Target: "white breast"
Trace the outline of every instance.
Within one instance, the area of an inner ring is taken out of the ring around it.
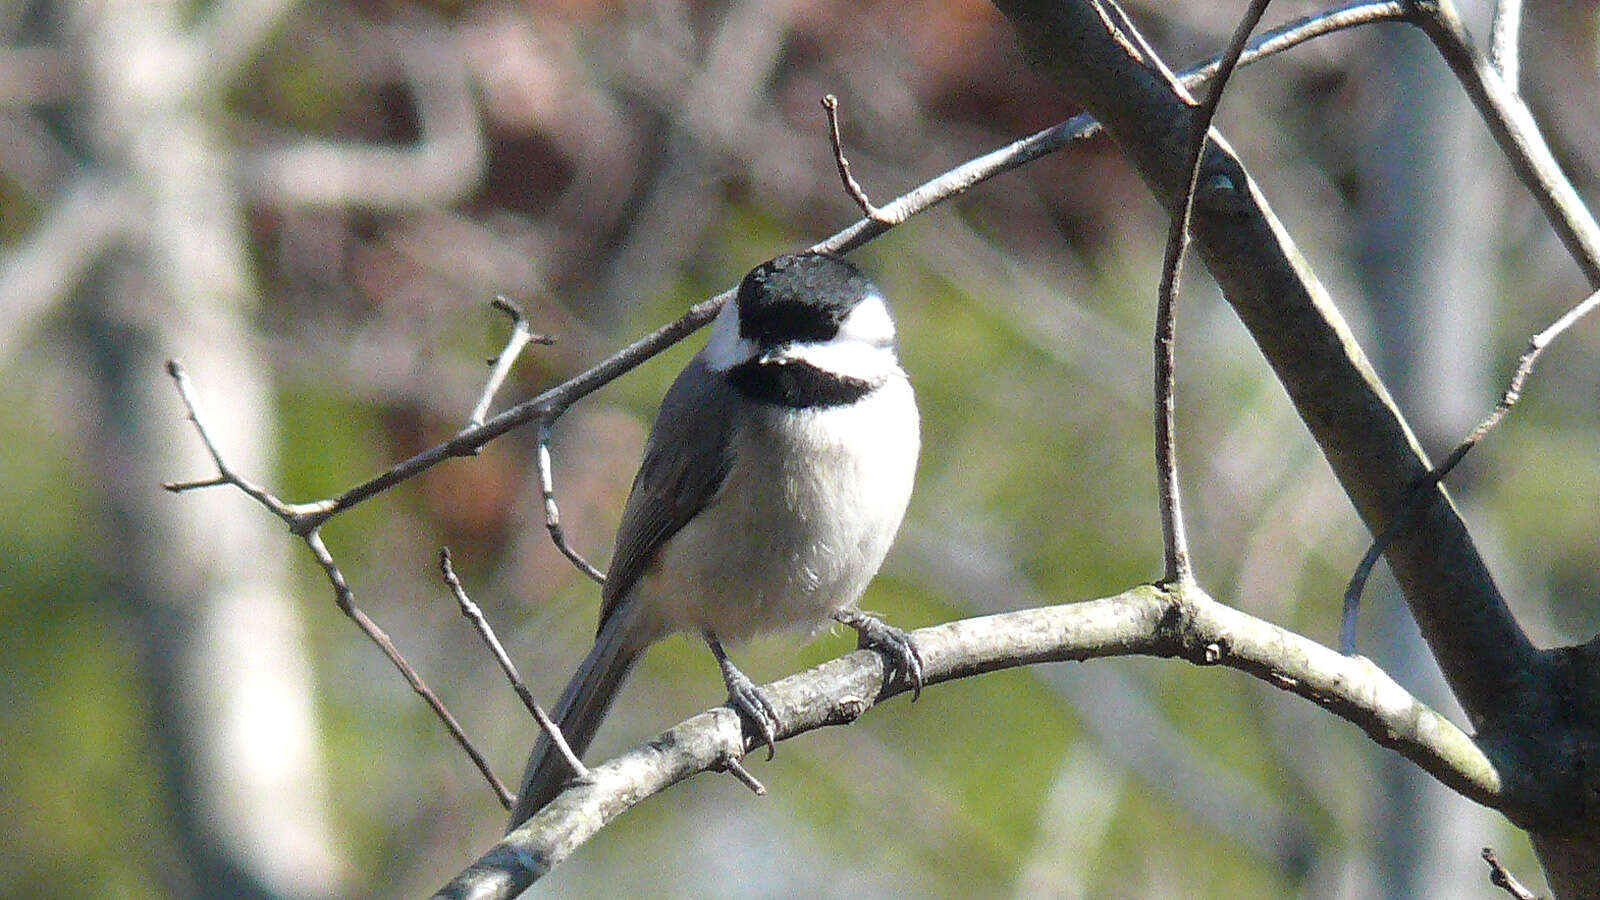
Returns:
[[[852,405],[798,410],[760,408],[748,419],[738,421],[732,435],[735,463],[713,501],[663,546],[655,563],[643,574],[635,591],[676,630],[712,630],[729,642],[768,631],[821,625],[834,612],[854,605],[882,562],[901,522],[911,491],[919,444],[919,424],[912,389],[899,371],[887,383]]]

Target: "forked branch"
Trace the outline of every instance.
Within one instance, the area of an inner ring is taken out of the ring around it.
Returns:
[[[285,521],[305,543],[324,572],[333,590],[337,606],[385,655],[411,687],[432,710],[483,776],[502,804],[509,808],[511,795],[443,702],[407,661],[385,631],[356,605],[354,592],[323,540],[318,527],[295,531],[296,523],[301,521],[301,506],[286,504],[269,491],[245,478],[233,469],[213,440],[185,369],[178,360],[170,360],[167,367],[195,429],[218,469],[217,477],[205,480],[165,484],[166,489],[174,492],[228,485],[234,486]]]

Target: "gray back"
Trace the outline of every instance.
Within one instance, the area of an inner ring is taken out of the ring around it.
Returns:
[[[643,460],[632,486],[616,536],[615,551],[602,593],[601,628],[650,563],[658,549],[702,509],[718,491],[729,469],[728,446],[736,394],[723,375],[709,369],[700,354],[690,361],[665,394],[645,447]]]

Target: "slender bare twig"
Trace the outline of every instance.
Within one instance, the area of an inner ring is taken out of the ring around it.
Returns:
[[[1554,230],[1593,286],[1600,286],[1600,228],[1551,153],[1535,120],[1517,93],[1517,34],[1520,15],[1519,0],[1507,0],[1497,5],[1488,61],[1473,47],[1456,9],[1448,0],[1414,4],[1414,21],[1428,36],[1478,110],[1521,181],[1531,191]],[[1404,494],[1392,519],[1369,547],[1351,577],[1344,596],[1338,645],[1347,653],[1354,653],[1360,602],[1366,582],[1384,550],[1408,526],[1435,486],[1510,410],[1543,347],[1541,335],[1547,343],[1594,307],[1593,295],[1575,307],[1534,340],[1522,358],[1508,390],[1494,411],[1441,464],[1422,477]]]
[[[218,471],[215,477],[201,480],[163,483],[164,489],[174,493],[181,493],[191,490],[231,484],[292,526],[308,509],[319,506],[315,504],[298,505],[285,503],[265,488],[236,472],[226,461],[212,438],[186,370],[179,359],[170,359],[167,364],[167,372],[174,382],[186,410],[186,418],[191,422]]]
[[[516,359],[530,342],[548,346],[556,343],[553,336],[532,333],[522,308],[506,297],[498,295],[491,302],[492,306],[512,319],[512,330],[503,349],[490,363],[491,373],[476,404],[469,417],[467,429],[476,428],[483,424],[494,397],[508,376]]]
[[[1550,325],[1530,339],[1528,347],[1520,358],[1506,389],[1495,408],[1452,452],[1438,468],[1441,477],[1448,474],[1478,442],[1499,424],[1521,397],[1522,390],[1538,359],[1551,343],[1600,305],[1600,291],[1596,291],[1570,309]]]
[[[721,770],[732,775],[758,796],[766,796],[767,790],[764,785],[735,757],[731,756],[721,763]]]
[[[1188,176],[1180,207],[1169,228],[1158,298],[1155,335],[1155,442],[1159,504],[1164,546],[1165,580],[1169,583],[1182,583],[1194,578],[1183,519],[1176,451],[1175,343],[1176,313],[1183,257],[1189,242],[1189,230],[1204,153],[1212,123],[1228,80],[1243,55],[1250,36],[1271,0],[1252,0],[1221,58],[1204,99],[1194,114],[1187,161]]]
[[[1553,341],[1600,305],[1600,290],[1575,305],[1550,325],[1531,338],[1510,379],[1506,390],[1494,408],[1451,452],[1448,456],[1408,490],[1399,510],[1386,528],[1372,543],[1350,579],[1344,596],[1339,645],[1342,652],[1349,654],[1355,652],[1357,620],[1364,587],[1381,554],[1421,508],[1421,500],[1450,473],[1485,436],[1497,427],[1521,398],[1522,391],[1538,359]]]
[[[537,464],[548,532],[556,548],[582,572],[597,583],[603,585],[606,579],[605,574],[591,564],[567,542],[560,520],[560,515],[553,483],[553,465],[549,447],[551,432],[549,423],[540,423],[538,437]]]
[[[1539,900],[1538,896],[1523,885],[1502,863],[1493,849],[1485,846],[1480,854],[1490,868],[1490,883],[1503,889],[1516,900]]]
[[[502,804],[509,808],[510,794],[445,705],[401,654],[389,636],[356,604],[353,590],[322,539],[318,528],[296,533],[304,540],[332,586],[337,606],[385,654],[411,687],[429,706],[486,779]],[[249,481],[234,471],[212,439],[186,371],[178,360],[170,360],[167,367],[187,411],[187,415],[218,470],[218,476],[208,480],[165,484],[168,491],[179,492],[196,488],[224,485],[234,486],[291,525],[297,518],[296,507],[285,503],[264,488]]]
[[[1496,69],[1475,48],[1451,0],[1432,0],[1415,3],[1416,21],[1457,78],[1511,164],[1516,175],[1531,192],[1557,235],[1584,273],[1592,287],[1600,287],[1600,226],[1554,157],[1530,111]]]
[[[853,250],[926,209],[951,198],[988,179],[1020,167],[1075,142],[1098,136],[1102,126],[1089,114],[1081,115],[975,158],[919,186],[878,209],[878,218],[865,218],[810,248],[839,254]],[[1246,66],[1286,51],[1314,39],[1359,26],[1386,21],[1406,21],[1412,14],[1407,0],[1376,0],[1352,3],[1292,21],[1253,40],[1239,63]],[[1215,73],[1219,60],[1212,59],[1185,70],[1177,76],[1186,87],[1192,88],[1207,82]]]
[[[828,124],[830,141],[836,167],[846,192],[857,205],[868,219],[888,223],[881,215],[879,211],[870,201],[861,185],[854,177],[844,151],[838,113],[839,102],[836,96],[830,93],[823,96],[821,104],[825,112]]]
[[[581,779],[588,777],[588,769],[571,749],[560,729],[537,702],[476,603],[471,600],[454,569],[450,552],[447,547],[441,549],[439,563],[442,576],[455,597],[465,617],[472,622],[510,682],[514,690],[557,750],[565,760],[575,777]],[[503,798],[505,808],[509,810],[511,805],[509,796]]]
[[[1508,89],[1514,93],[1519,93],[1519,79],[1520,51],[1519,46],[1522,6],[1521,0],[1497,0],[1491,25],[1489,55],[1490,64],[1497,70]]]

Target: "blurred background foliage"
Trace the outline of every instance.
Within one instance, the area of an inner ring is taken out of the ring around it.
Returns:
[[[513,296],[558,344],[528,352],[501,402],[529,397],[729,285],[758,260],[819,240],[858,215],[837,183],[818,99],[836,93],[856,174],[879,203],[967,159],[1075,112],[1025,66],[1000,16],[979,0],[855,4],[829,0],[81,0],[11,0],[0,8],[0,744],[0,896],[417,896],[434,889],[496,839],[504,817],[474,770],[380,655],[336,610],[320,569],[268,515],[231,490],[169,497],[157,482],[211,474],[160,364],[184,356],[225,448],[245,473],[297,501],[336,493],[459,429],[504,329],[488,298]],[[547,878],[544,892],[570,896],[1493,897],[1475,853],[1488,843],[1537,886],[1525,839],[1501,820],[1445,792],[1332,717],[1238,674],[1151,660],[1111,660],[971,678],[877,710],[854,726],[796,739],[753,769],[772,793],[757,800],[732,779],[704,776],[639,806]],[[855,254],[891,297],[925,418],[919,484],[902,540],[863,603],[903,626],[1110,594],[1160,574],[1149,426],[1149,326],[1165,225],[1157,208],[1103,137],[978,187]],[[1239,74],[1219,119],[1436,455],[1490,408],[1525,339],[1587,290],[1426,44],[1395,26],[1333,36]],[[535,730],[435,576],[434,555],[444,543],[537,694],[552,699],[593,636],[597,591],[549,546],[535,489],[532,433],[515,433],[342,516],[324,530],[362,605],[386,628],[513,784]],[[1201,581],[1245,610],[1331,642],[1343,583],[1367,539],[1270,374],[1206,276],[1191,265],[1181,319],[1181,455]],[[1459,472],[1453,487],[1518,613],[1542,644],[1585,640],[1599,625],[1594,513],[1600,501],[1600,339],[1588,324],[1548,354],[1522,408]],[[579,404],[555,430],[556,473],[568,536],[602,565],[654,405],[698,336]],[[1569,0],[1527,9],[1524,90],[1585,197],[1600,176],[1595,3]],[[669,641],[649,654],[594,748],[614,754],[723,697],[715,671],[695,641]],[[1423,697],[1452,708],[1390,585],[1371,589],[1362,648]],[[1136,2],[1130,9],[1171,63],[1185,64],[1220,48],[1242,4]],[[849,650],[845,635],[766,640],[735,655],[760,680]],[[1269,24],[1316,8],[1283,0]]]

